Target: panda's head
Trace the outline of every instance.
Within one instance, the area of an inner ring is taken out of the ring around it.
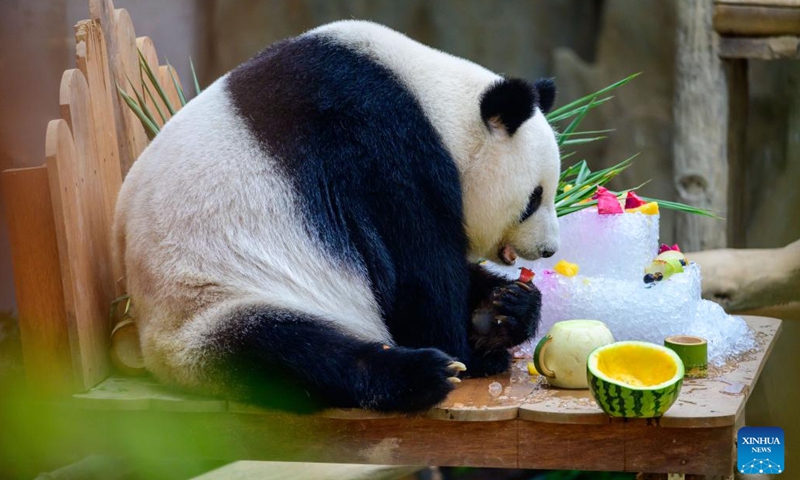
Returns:
[[[532,84],[519,79],[499,79],[487,86],[480,97],[479,111],[484,130],[482,134],[483,140],[462,175],[465,220],[472,258],[483,257],[495,260],[502,259],[501,251],[510,247],[524,258],[531,259],[550,256],[559,248],[559,232],[554,202],[560,170],[560,157],[554,131],[543,116],[551,109],[555,99],[555,86],[551,79],[541,79]]]

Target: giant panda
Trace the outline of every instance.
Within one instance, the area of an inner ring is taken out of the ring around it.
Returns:
[[[554,132],[543,115],[554,105],[555,87],[549,78],[530,82],[502,77],[472,62],[435,50],[376,23],[350,20],[325,25],[294,38],[277,42],[216,81],[174,116],[130,168],[119,195],[115,217],[114,250],[132,298],[146,368],[162,381],[190,391],[279,408],[357,407],[382,411],[420,411],[441,402],[463,377],[495,374],[509,369],[508,348],[532,337],[539,319],[541,293],[530,283],[515,282],[486,271],[476,260],[495,259],[507,247],[530,259],[552,255],[559,246],[554,197],[561,163]]]

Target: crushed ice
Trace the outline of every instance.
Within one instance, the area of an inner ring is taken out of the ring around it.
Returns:
[[[729,359],[756,348],[755,339],[743,319],[726,314],[722,308],[713,302],[701,299],[701,274],[699,265],[691,263],[691,254],[686,256],[690,262],[683,273],[675,274],[649,288],[643,281],[644,269],[658,254],[658,215],[631,213],[616,215],[599,215],[595,209],[589,208],[559,218],[561,233],[561,247],[554,257],[532,261],[521,259],[512,267],[490,264],[490,268],[502,271],[512,278],[517,278],[519,267],[524,266],[535,271],[534,282],[543,294],[542,320],[536,338],[515,353],[531,356],[532,348],[556,321],[571,319],[597,319],[606,323],[617,340],[641,340],[662,344],[665,337],[680,334],[701,336],[708,341],[709,363],[719,366]],[[554,265],[561,259],[578,264],[580,271],[577,276],[568,277],[552,272]]]

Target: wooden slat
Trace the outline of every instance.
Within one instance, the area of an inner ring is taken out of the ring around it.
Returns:
[[[258,461],[237,461],[193,478],[190,480],[278,480],[293,479],[316,480],[394,480],[414,478],[413,474],[420,471],[422,467],[405,466],[363,465],[327,463],[270,462]]]
[[[9,229],[14,279],[25,370],[28,385],[33,392],[44,395],[70,394],[74,389],[69,337],[66,320],[57,243],[46,166],[25,169],[7,170],[1,175]]]
[[[96,141],[97,162],[100,188],[102,192],[102,203],[93,207],[105,209],[104,223],[110,229],[114,218],[116,201],[122,181],[122,169],[120,161],[117,130],[109,127],[115,123],[113,99],[117,94],[108,63],[109,59],[102,29],[96,20],[85,20],[76,25],[76,35],[77,65],[87,80],[92,115],[94,119],[92,134]],[[121,265],[112,264],[113,277],[117,286],[124,273]],[[119,295],[124,293],[120,288],[115,292]]]
[[[100,161],[97,153],[94,120],[90,106],[89,90],[83,75],[79,70],[67,70],[62,79],[60,97],[63,120],[51,121],[47,129],[46,149],[48,170],[58,244],[65,303],[78,389],[89,389],[107,377],[110,370],[108,354],[110,328],[108,314],[111,302],[115,296],[109,248],[110,225],[106,215]]]
[[[114,13],[114,22],[116,38],[116,57],[112,57],[112,68],[117,84],[123,87],[129,95],[134,96],[134,89],[141,91],[141,78],[139,72],[139,63],[135,32],[133,24],[129,14],[126,9],[116,9]],[[128,143],[120,142],[120,150],[128,146],[129,152],[129,163],[123,162],[122,169],[124,175],[128,170],[133,161],[138,157],[147,145],[148,141],[145,131],[138,118],[129,108],[120,102],[120,106],[123,110],[123,121],[124,133]],[[118,127],[118,138],[122,136]]]
[[[120,17],[116,13],[112,0],[89,0],[89,10],[91,19],[100,23],[107,46],[108,62],[112,77],[115,82],[128,88],[125,73],[130,71],[130,51],[134,36],[132,25],[128,16],[125,23],[118,27],[115,20]],[[121,175],[124,176],[145,145],[146,139],[143,128],[137,125],[138,121],[130,115],[128,108],[116,93],[112,98],[114,117],[114,127],[116,131],[119,148]],[[135,59],[136,75],[138,77],[138,59]],[[131,77],[135,84],[137,78]]]
[[[794,7],[787,7],[746,6],[740,5],[718,4],[714,7],[713,25],[715,30],[722,35],[735,36],[771,36],[800,34],[800,8]]]
[[[754,59],[765,60],[788,59],[800,59],[800,37],[794,36],[782,36],[778,37],[755,38],[743,37],[721,37],[719,41],[719,56],[723,58],[740,59]]]

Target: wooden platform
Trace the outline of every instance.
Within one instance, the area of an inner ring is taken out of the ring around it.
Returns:
[[[441,406],[418,416],[386,415],[367,411],[334,409],[308,416],[291,415],[218,399],[182,395],[151,380],[111,377],[87,393],[73,396],[74,405],[92,411],[92,418],[119,429],[128,425],[151,425],[157,438],[151,439],[162,454],[200,455],[223,459],[283,460],[401,465],[468,465],[472,466],[623,471],[721,475],[731,473],[735,454],[735,432],[743,422],[745,405],[779,333],[781,321],[762,317],[745,317],[760,344],[758,350],[740,358],[726,369],[713,371],[714,378],[686,381],[678,402],[659,420],[611,419],[598,408],[587,390],[574,391],[546,388],[538,377],[530,377],[524,369],[525,361],[518,361],[509,374],[483,379],[466,380]],[[188,450],[179,440],[187,432],[201,440],[197,448]],[[488,386],[493,380],[503,384],[504,390],[499,397],[490,396]]]

